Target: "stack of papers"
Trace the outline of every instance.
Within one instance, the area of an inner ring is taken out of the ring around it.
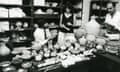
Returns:
[[[45,6],[45,0],[34,0],[34,5],[41,6]]]

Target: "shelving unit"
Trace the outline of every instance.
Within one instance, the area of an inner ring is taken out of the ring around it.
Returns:
[[[17,20],[29,20],[33,17],[26,17],[18,18],[20,17],[16,17],[12,18],[0,18],[1,21],[5,20],[4,21]]]
[[[56,19],[54,20],[59,19],[59,15],[53,15],[55,14],[51,15],[49,14],[43,15],[45,14],[40,14],[39,16],[35,16],[34,19]]]
[[[5,35],[6,33],[10,38],[9,44],[10,42],[12,44],[12,48],[13,47],[19,46],[16,44],[19,42],[14,41],[12,35],[14,34],[19,35],[19,33],[23,35],[27,35],[25,34],[29,33],[29,35],[33,34],[32,33],[32,29],[30,29],[31,27],[30,26],[32,23],[31,22],[32,18],[31,13],[31,4],[26,5],[28,4],[24,4],[24,2],[27,0],[23,0],[23,3],[22,5],[12,4],[0,4],[0,8],[1,7],[8,9],[8,17],[0,17],[0,21],[8,21],[9,23],[9,29],[11,30],[7,31],[7,34],[5,31]],[[16,17],[18,16],[14,17],[10,17],[10,11],[9,10],[14,8],[21,8],[19,9],[23,10],[23,12],[27,15],[23,17]],[[11,29],[11,26],[13,26],[17,23],[15,22],[22,22],[22,25],[25,21],[26,22],[29,24],[29,29],[28,27],[29,30],[25,29],[21,31],[13,29]],[[28,38],[25,40],[27,41],[23,41],[23,44],[21,43],[22,41],[19,41],[20,44],[18,45],[24,46],[22,45],[27,46],[28,45],[31,40],[30,41],[31,37],[32,36],[23,36]],[[17,37],[19,38],[22,36]],[[26,32],[27,30],[27,33]]]
[[[24,31],[20,31],[20,34],[21,33],[25,34],[26,30],[28,32],[26,33],[29,33],[29,35],[28,39],[31,39],[31,41],[33,40],[32,36],[33,30],[34,32],[33,27],[35,23],[41,24],[40,23],[40,21],[44,21],[49,23],[54,22],[59,25],[60,17],[60,15],[63,11],[63,7],[67,1],[67,0],[66,1],[66,2],[63,0],[45,0],[45,3],[50,3],[49,5],[51,6],[46,5],[42,6],[44,5],[40,6],[42,5],[34,5],[34,0],[23,0],[23,4],[22,5],[10,4],[0,4],[0,8],[1,7],[8,9],[8,17],[0,17],[0,21],[8,21],[9,23],[10,29],[11,30],[7,32],[13,33],[10,35],[17,33],[19,33],[19,31],[20,30],[11,29],[11,25],[12,26],[14,27],[16,23],[17,22],[21,22],[22,24],[22,25],[26,22],[30,25],[28,25],[29,27],[28,28],[23,30]],[[23,17],[10,17],[9,12],[9,10],[12,8],[19,8],[27,15]],[[81,8],[74,8],[74,13],[77,14],[79,12],[81,12],[81,13],[76,16],[80,16],[76,18],[78,19],[76,20],[80,20],[82,21],[82,10],[83,6],[82,4]],[[54,13],[55,12],[58,14],[52,14],[46,13],[47,9],[52,9]],[[45,13],[41,14],[43,13],[39,14],[35,14],[36,9],[37,10],[39,9]],[[50,5],[53,3],[57,3],[57,4],[56,6],[52,5],[54,6]],[[71,0],[70,2],[73,3],[73,7],[75,3]],[[84,1],[78,0],[81,1],[81,5],[82,3]],[[76,10],[77,12],[75,12]]]
[[[21,5],[7,4],[0,4],[0,8],[1,7],[8,9],[8,17],[0,17],[0,21],[7,21],[9,22],[10,30],[6,32],[9,32],[9,34],[11,38],[13,34],[19,34],[19,33],[23,35],[25,34],[29,34],[27,35],[28,39],[28,40],[22,41],[14,42],[16,41],[11,40],[13,44],[19,44],[19,42],[21,46],[21,43],[25,42],[26,44],[26,41],[28,41],[29,39],[30,42],[30,39],[34,39],[32,38],[33,28],[32,28],[34,24],[35,23],[40,20],[44,20],[48,21],[50,20],[54,22],[55,20],[59,21],[59,16],[60,14],[55,15],[49,14],[40,14],[36,16],[34,15],[34,11],[38,9],[41,9],[45,11],[47,9],[52,9],[59,12],[59,14],[62,9],[62,7],[58,6],[57,7],[47,6],[36,6],[33,4],[34,0],[27,0],[29,1],[23,0],[23,4]],[[24,17],[10,17],[9,14],[9,9],[10,9],[13,8],[21,8],[22,11],[23,9],[23,12],[27,15]],[[11,29],[11,26],[15,26],[16,22],[21,22],[23,24],[25,22],[27,22],[29,24],[29,28],[21,30],[21,31],[19,30]],[[62,3],[62,0],[45,0],[51,2],[56,2],[60,4]],[[11,39],[13,39],[12,37]]]

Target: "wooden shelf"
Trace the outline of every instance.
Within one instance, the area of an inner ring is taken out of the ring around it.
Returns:
[[[11,42],[13,46],[14,47],[27,46],[31,46],[32,44],[31,45],[32,40],[28,39],[29,40],[17,41],[12,40]]]
[[[15,20],[25,20],[38,19],[59,19],[59,15],[57,14],[36,14],[36,16],[32,17],[15,17],[3,18],[5,17],[2,18],[1,16],[0,21],[4,21]]]
[[[46,2],[61,2],[63,0],[46,0]]]
[[[100,11],[101,10],[105,11],[107,10],[101,9],[92,9],[92,11]]]
[[[90,2],[108,2],[106,3],[110,2],[114,2],[117,3],[119,1],[115,0],[93,0]]]
[[[9,18],[0,18],[0,21],[4,21],[15,20],[28,20],[33,18],[31,17],[20,17],[22,18],[16,17],[11,17]]]
[[[35,8],[48,8],[57,9],[61,9],[61,7],[57,6],[59,7],[55,7],[45,6],[32,6]]]
[[[7,8],[16,7],[21,7],[19,8],[26,7],[33,7],[30,5],[16,5],[4,4],[0,4],[0,7],[9,7]]]
[[[29,29],[17,30],[8,30],[11,32],[21,32],[28,31],[32,31],[34,29],[30,28],[27,28]]]
[[[105,19],[105,16],[96,16],[97,19]]]
[[[39,14],[35,16],[34,15],[34,19],[59,19],[60,18],[59,15],[51,14]]]

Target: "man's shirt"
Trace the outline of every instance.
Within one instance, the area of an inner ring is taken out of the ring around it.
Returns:
[[[113,26],[117,29],[120,30],[120,12],[116,11],[114,15],[112,17],[111,14],[107,14],[105,19],[105,23],[107,23]]]

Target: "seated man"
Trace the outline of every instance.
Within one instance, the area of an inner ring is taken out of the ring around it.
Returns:
[[[33,37],[34,35],[35,42],[33,42],[33,46],[32,47],[37,50],[40,50],[41,47],[48,44],[48,48],[52,48],[53,47],[49,47],[53,45],[57,42],[57,37],[58,33],[57,35],[58,32],[57,27],[53,26],[55,25],[51,25],[53,23],[51,23],[49,27],[47,28],[39,28],[39,27],[36,23],[35,25],[35,29],[36,27]]]
[[[46,39],[45,37],[46,29],[42,28],[44,27],[39,27],[39,25],[38,24],[34,24],[35,28],[35,30],[33,34],[34,38],[34,40],[32,48],[38,50],[45,44],[49,41],[50,38]],[[47,30],[49,31],[48,28]]]

